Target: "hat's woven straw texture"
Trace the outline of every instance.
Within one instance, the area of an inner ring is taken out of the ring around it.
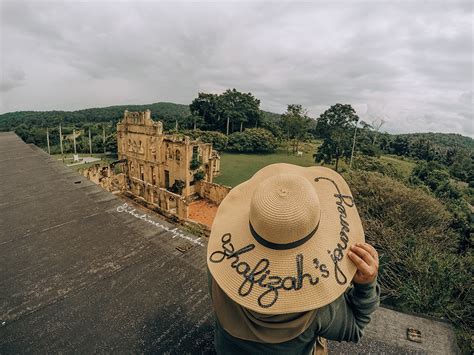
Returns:
[[[234,301],[246,308],[264,314],[278,314],[300,312],[321,307],[333,301],[347,289],[357,269],[347,256],[348,247],[364,240],[362,225],[348,186],[341,176],[332,170],[321,167],[305,168],[287,164],[275,164],[263,168],[249,180],[232,189],[219,207],[212,228],[208,246],[207,261],[210,272],[222,290]]]
[[[307,235],[318,225],[320,214],[319,199],[314,189],[308,181],[308,180],[298,175],[284,174],[279,174],[264,180],[258,185],[251,199],[250,208],[250,222],[257,233],[266,239],[274,243],[284,244],[294,242]]]

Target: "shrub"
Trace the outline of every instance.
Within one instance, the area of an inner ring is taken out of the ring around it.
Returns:
[[[196,172],[193,177],[194,177],[195,182],[196,181],[200,181],[204,179],[205,175],[205,173],[204,172],[200,170],[201,171]]]
[[[185,182],[181,180],[175,180],[174,184],[171,186],[170,191],[174,193],[179,194],[181,195],[182,191],[185,186]]]
[[[190,169],[192,170],[196,170],[201,164],[198,158],[197,157],[193,157],[191,161],[190,162]]]
[[[275,138],[272,133],[265,129],[259,128],[254,128],[248,129],[242,132],[236,132],[229,135],[229,139],[228,144],[226,150],[235,152],[248,153],[270,153],[276,151],[277,147],[277,143]]]
[[[378,172],[384,175],[389,176],[396,179],[401,180],[403,177],[399,170],[397,169],[390,163],[385,164],[380,162],[378,159],[367,156],[362,155],[357,157],[354,161],[354,168],[358,170],[362,170],[369,171]]]
[[[407,187],[401,183],[379,173],[356,171],[346,175],[363,222],[366,239],[379,250],[380,260],[379,281],[382,286],[382,300],[404,310],[447,318],[465,329],[472,329],[474,309],[472,298],[473,271],[472,254],[468,253],[462,255],[458,254],[459,238],[452,228],[453,216],[440,201],[420,189]]]
[[[213,131],[190,130],[188,131],[184,131],[184,134],[194,139],[198,139],[205,143],[210,143],[213,145],[213,149],[220,150],[224,150],[228,142],[228,137],[221,132]]]

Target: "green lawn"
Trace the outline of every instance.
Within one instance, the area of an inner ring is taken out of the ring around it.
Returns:
[[[280,150],[272,154],[245,154],[221,153],[221,175],[215,178],[215,182],[224,185],[233,187],[250,178],[255,172],[268,165],[275,163],[288,163],[303,166],[310,166],[315,165],[314,160],[312,156],[313,152],[303,153],[303,157],[298,157],[294,155],[287,154],[286,150]]]
[[[301,151],[305,152],[301,158],[291,154],[287,154],[286,150],[282,148],[275,153],[269,154],[251,154],[221,153],[221,175],[215,178],[214,182],[233,187],[250,178],[255,172],[268,165],[275,163],[287,163],[302,166],[311,166],[316,165],[314,161],[313,154],[317,145],[312,144],[311,146],[302,146]],[[402,160],[399,156],[385,155],[379,158],[382,163],[387,164],[391,164],[402,173],[404,177],[408,177],[411,173],[416,163],[406,158]],[[341,172],[349,169],[348,165],[341,159],[339,163]],[[334,168],[334,165],[325,165],[329,167]]]

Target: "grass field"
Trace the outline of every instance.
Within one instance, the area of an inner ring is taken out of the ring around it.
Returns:
[[[272,154],[247,154],[221,153],[221,175],[213,180],[217,183],[233,187],[250,178],[255,172],[268,165],[275,163],[288,163],[306,167],[317,165],[314,161],[313,154],[314,150],[314,146],[303,150],[303,157],[298,157],[291,154],[287,154],[286,150],[281,149]],[[390,163],[406,177],[410,175],[416,163],[407,159],[403,160],[395,156],[387,155],[379,157],[381,162],[386,164]],[[349,169],[348,165],[342,160],[340,162],[340,170],[344,171]],[[334,168],[334,166],[325,165],[329,167]]]
[[[304,166],[310,166],[315,165],[314,158],[312,157],[312,153],[303,153],[303,157],[298,157],[287,153],[285,149],[272,154],[259,155],[253,154],[243,154],[221,153],[221,175],[216,178],[215,182],[228,186],[234,187],[235,186],[251,177],[255,172],[268,165],[275,163],[286,163]]]

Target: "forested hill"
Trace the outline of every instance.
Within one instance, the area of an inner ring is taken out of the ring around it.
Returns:
[[[464,150],[474,151],[474,139],[459,134],[449,133],[434,133],[431,132],[427,133],[423,133],[401,134],[395,136],[406,137],[410,141],[415,141],[420,139],[424,139],[430,142],[434,147],[447,148],[455,148],[459,149]]]
[[[190,115],[189,106],[187,105],[163,102],[140,105],[123,105],[98,108],[92,108],[73,111],[21,111],[8,113],[0,115],[0,131],[15,130],[19,125],[24,124],[29,127],[46,127],[57,126],[60,122],[66,125],[84,123],[93,123],[110,122],[115,123],[122,118],[125,110],[134,111],[145,111],[147,108],[151,110],[153,119],[165,121],[165,123],[172,122],[176,120],[182,120]]]
[[[190,115],[189,105],[164,102],[157,103],[138,105],[122,105],[98,108],[92,108],[73,111],[22,111],[7,113],[0,115],[0,131],[15,131],[16,128],[23,124],[30,128],[33,127],[43,128],[56,126],[62,123],[67,126],[72,124],[91,123],[117,123],[123,116],[125,110],[134,111],[144,111],[150,108],[153,119],[163,121],[166,128],[172,128],[177,120],[181,127]],[[277,122],[280,116],[279,114],[263,111],[264,117],[270,121]]]
[[[91,123],[112,123],[114,126],[123,116],[124,110],[135,111],[144,111],[150,108],[153,120],[159,120],[164,122],[165,128],[170,129],[174,127],[176,120],[180,127],[191,127],[190,111],[188,105],[165,102],[139,105],[122,105],[98,108],[92,108],[73,111],[22,111],[7,113],[0,115],[0,131],[15,131],[21,124],[25,129],[34,128],[50,128],[58,126],[60,122],[67,126],[75,126],[80,127],[84,124]],[[459,134],[429,133],[416,133],[397,135],[395,137],[405,138],[410,142],[415,141],[421,138],[431,142],[435,146],[443,148],[457,148],[465,150],[474,151],[474,140]],[[265,120],[276,124],[280,118],[280,114],[263,111]]]

